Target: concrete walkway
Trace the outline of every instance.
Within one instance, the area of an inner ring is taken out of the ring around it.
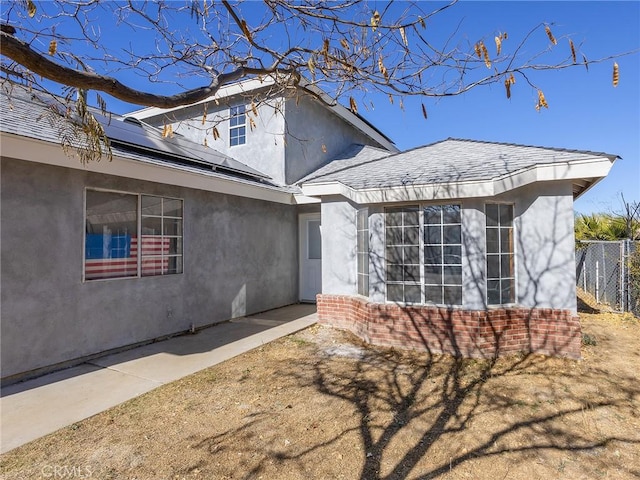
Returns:
[[[0,401],[1,417],[1,436],[0,453],[4,453],[21,445],[96,414],[165,384],[219,363],[279,338],[308,327],[316,322],[315,305],[302,305],[293,305],[259,314],[232,320],[200,331],[196,334],[176,337],[100,358],[77,366],[3,388]]]

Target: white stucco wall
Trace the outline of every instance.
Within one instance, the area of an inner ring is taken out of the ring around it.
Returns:
[[[356,217],[357,206],[340,198],[324,198],[321,206],[322,238],[322,293],[353,295],[357,294]]]

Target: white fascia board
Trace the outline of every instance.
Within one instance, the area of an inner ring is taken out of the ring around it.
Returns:
[[[70,157],[66,155],[59,144],[34,139],[1,132],[0,139],[2,146],[2,157],[12,158],[44,164],[146,181],[243,197],[283,204],[295,204],[292,193],[281,192],[267,188],[243,183],[224,178],[182,170],[170,167],[114,155],[111,162],[104,158],[98,162],[94,161],[84,165],[80,163],[79,159]]]
[[[592,178],[602,178],[606,177],[612,167],[613,161],[607,158],[598,157],[593,159],[587,160],[548,164],[538,165],[532,167],[500,178],[494,181],[496,194],[503,193],[535,182],[539,182],[563,180],[576,180]]]
[[[558,164],[549,164],[536,166],[493,180],[488,180],[446,183],[427,185],[410,185],[402,187],[385,187],[356,190],[338,182],[314,183],[301,186],[304,195],[318,197],[333,195],[340,195],[359,204],[391,203],[472,198],[492,197],[533,183],[560,180],[573,180],[589,178],[604,178],[608,173],[614,161],[600,157],[592,160]]]
[[[271,77],[265,77],[261,79],[254,78],[240,82],[230,84],[222,87],[213,95],[199,102],[189,105],[175,107],[166,109],[155,107],[150,107],[134,111],[123,115],[124,116],[132,117],[143,121],[146,119],[161,115],[166,114],[192,106],[210,102],[224,98],[231,97],[235,95],[246,93],[275,84],[275,80]]]
[[[308,196],[300,194],[294,194],[294,200],[297,205],[314,204],[321,203],[321,200],[319,198],[313,197]]]
[[[338,182],[329,182],[321,184],[302,185],[302,192],[308,196],[319,196],[340,195],[359,204],[370,204],[408,202],[451,199],[494,196],[493,184],[490,180],[481,182],[468,182],[398,187],[378,188],[355,190]]]

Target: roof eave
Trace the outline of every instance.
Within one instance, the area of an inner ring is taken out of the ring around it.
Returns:
[[[142,161],[114,154],[112,161],[104,160],[83,164],[76,158],[69,157],[63,150],[59,143],[40,140],[0,131],[0,141],[2,145],[2,157],[33,162],[110,175],[177,186],[185,188],[202,190],[285,204],[294,204],[295,200],[292,193],[282,191],[255,184],[241,182],[228,178],[174,168],[169,165],[160,165],[156,163]]]
[[[467,198],[492,197],[538,182],[563,181],[572,181],[575,199],[608,174],[614,161],[618,157],[610,156],[608,157],[596,157],[580,161],[538,165],[494,179],[487,179],[468,181],[447,182],[432,184],[410,185],[356,189],[337,181],[302,183],[301,188],[304,195],[312,197],[319,197],[333,195],[340,195],[360,204],[367,204],[456,199]],[[576,185],[580,190],[576,195]]]

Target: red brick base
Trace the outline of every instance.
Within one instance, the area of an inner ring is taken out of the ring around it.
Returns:
[[[450,354],[462,357],[485,358],[520,353],[536,353],[580,359],[581,329],[578,317],[568,310],[546,309],[507,308],[476,311],[425,306],[400,306],[393,304],[371,303],[360,297],[321,294],[317,296],[318,323],[348,330],[371,344]]]

